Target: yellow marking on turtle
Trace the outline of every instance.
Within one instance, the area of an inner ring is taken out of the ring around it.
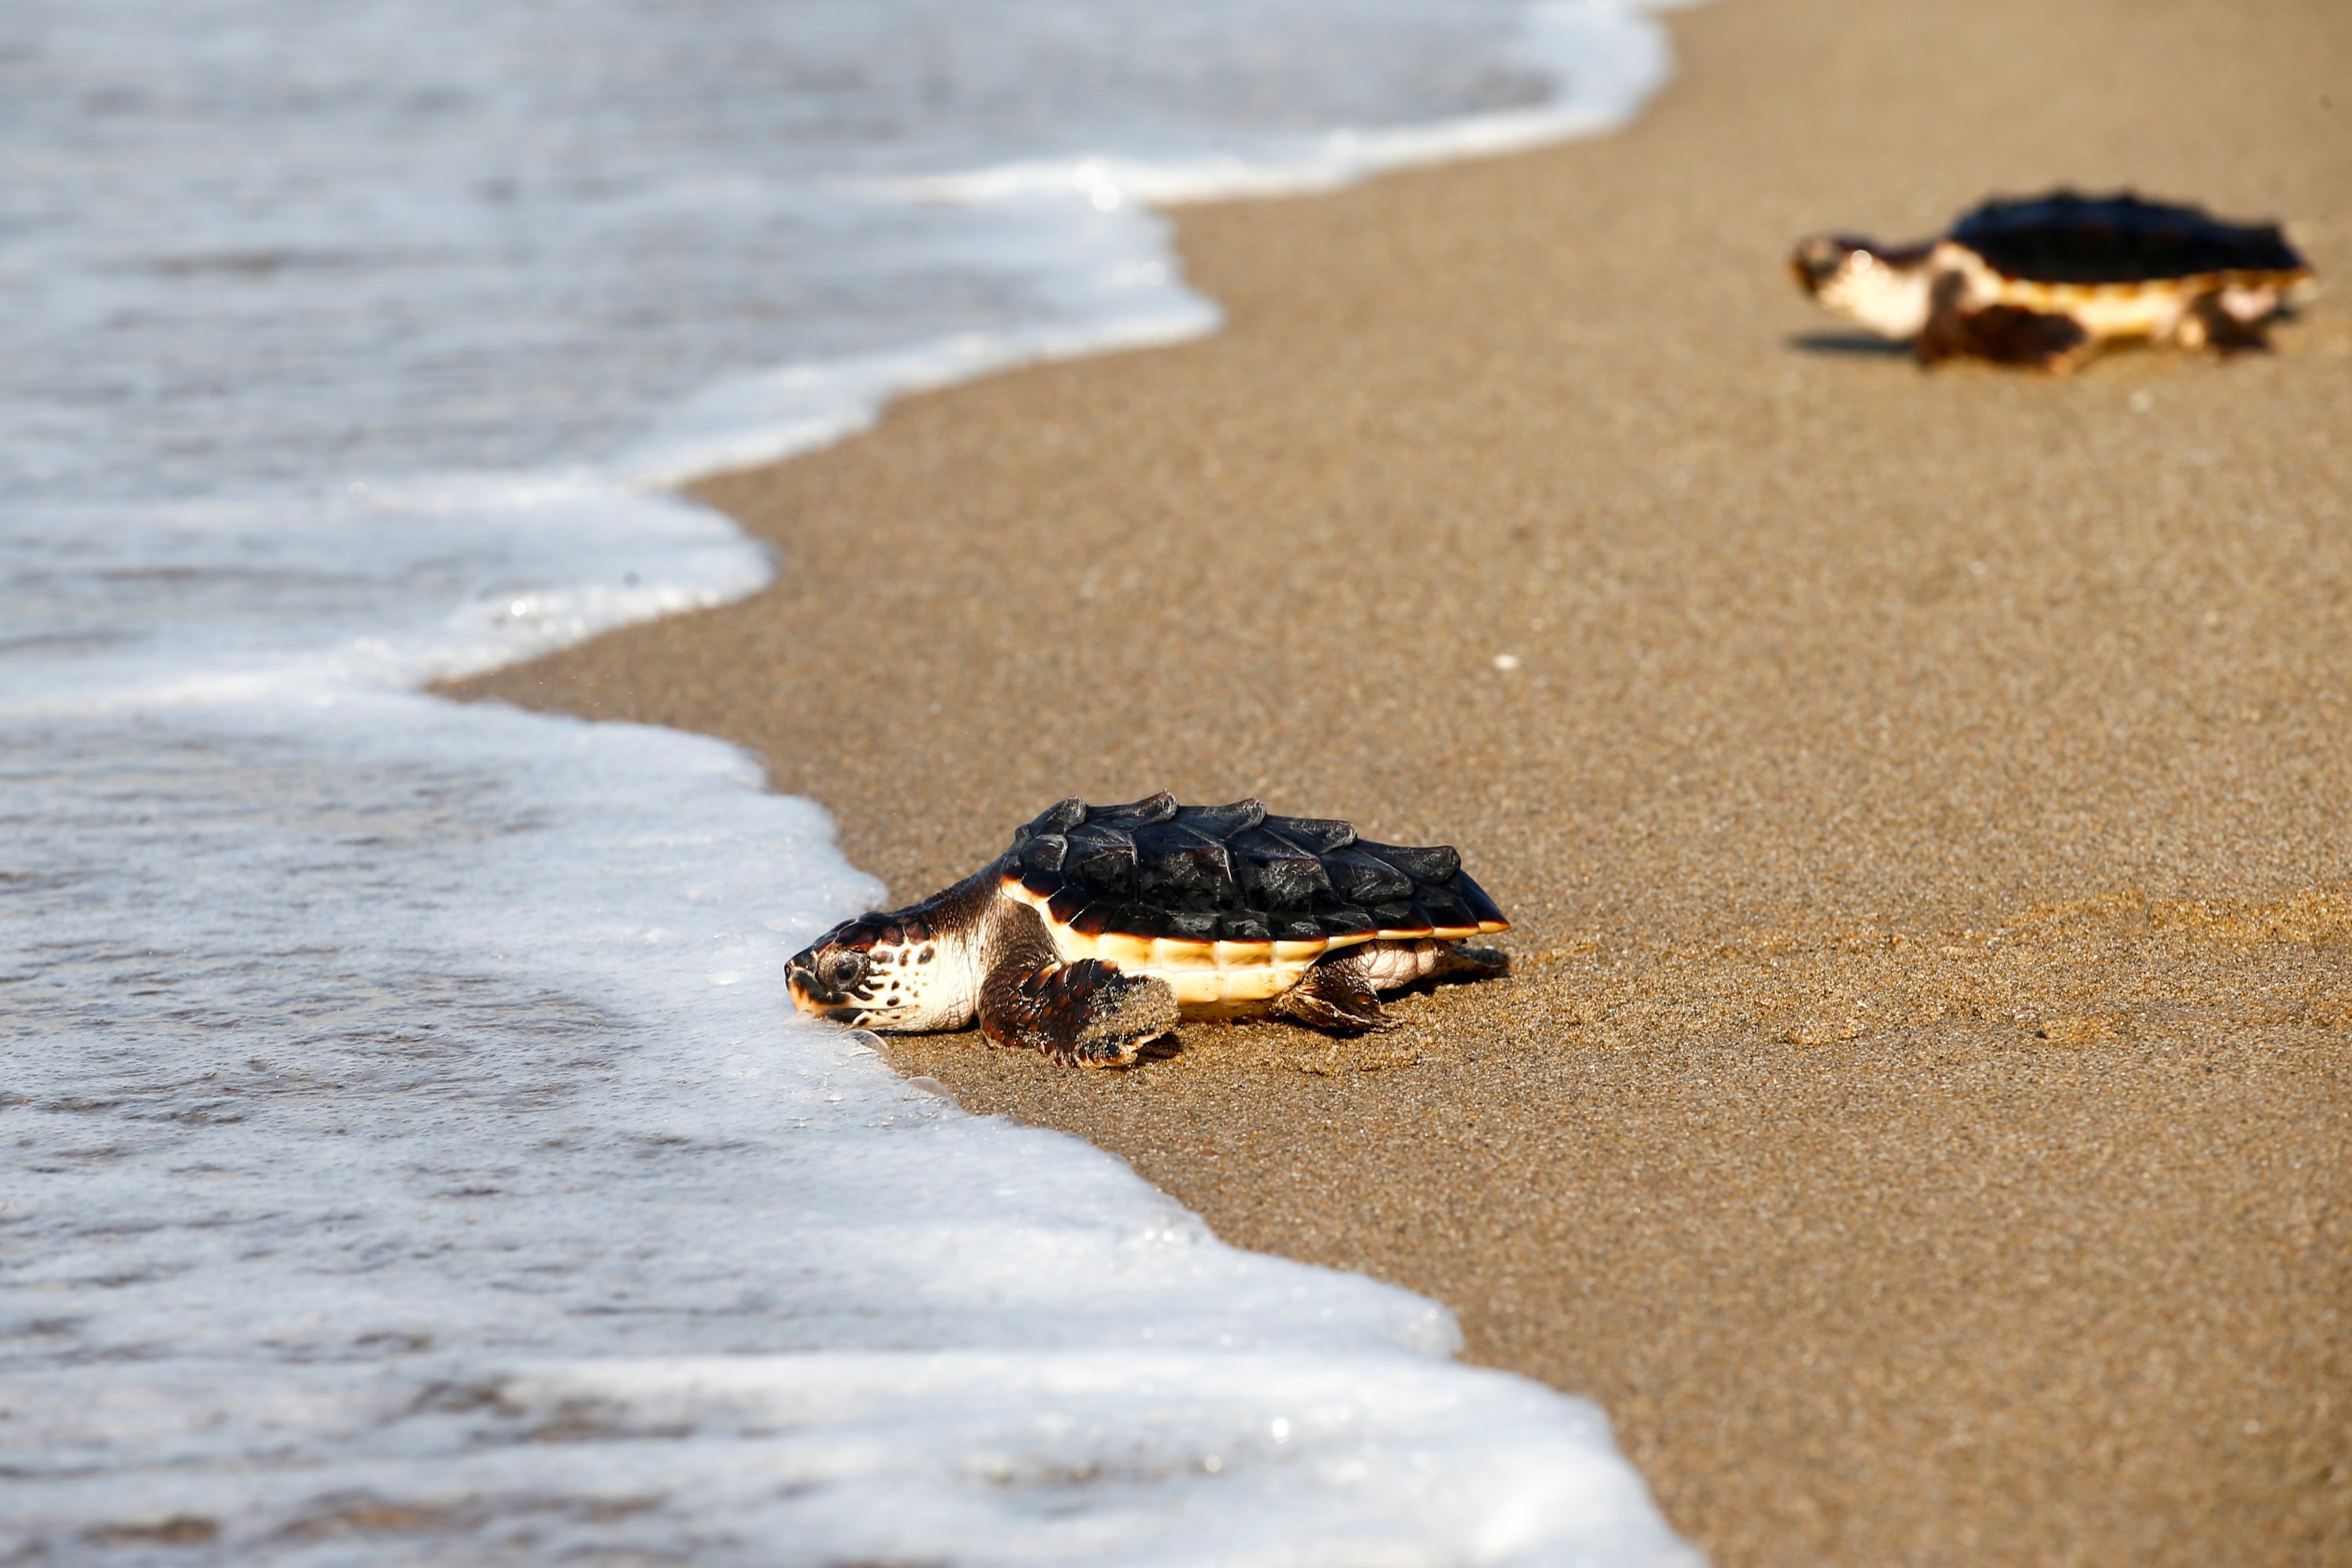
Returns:
[[[1213,944],[1196,941],[1162,938],[1153,940],[1149,962],[1154,972],[1165,973],[1197,971],[1215,971],[1217,964]]]
[[[1150,938],[1112,931],[1092,937],[1054,919],[1048,899],[1027,888],[1018,871],[1008,871],[1001,880],[1002,893],[1037,911],[1064,963],[1091,958],[1114,964],[1124,973],[1163,978],[1175,993],[1180,1008],[1189,1017],[1208,1017],[1246,1012],[1292,989],[1312,965],[1328,953],[1374,941],[1423,939],[1455,940],[1508,930],[1508,921],[1492,921],[1457,927],[1394,929],[1307,940],[1254,941]]]
[[[1959,274],[1965,280],[1965,301],[1970,309],[2003,304],[2042,313],[2070,316],[2095,338],[2168,337],[2189,305],[2199,298],[2230,289],[2274,291],[2282,301],[2313,276],[2310,268],[2235,269],[2144,280],[2080,283],[2019,279],[1998,270],[1970,247],[1949,239],[1939,241],[1930,264]]]

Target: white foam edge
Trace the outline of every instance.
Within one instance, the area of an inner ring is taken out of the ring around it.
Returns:
[[[961,334],[909,348],[854,357],[798,363],[724,379],[664,414],[648,436],[630,447],[617,465],[631,484],[646,488],[672,488],[732,470],[778,462],[837,442],[874,427],[887,405],[900,397],[952,385],[1019,366],[1178,342],[1207,335],[1223,320],[1216,305],[1174,282],[1172,266],[1150,260],[1128,262],[1120,269],[1132,282],[1133,297],[1095,320],[1010,332]],[[1151,215],[1135,214],[1133,249],[1139,255],[1164,254],[1164,224]]]
[[[1161,162],[1099,156],[1019,161],[965,172],[886,182],[882,188],[916,200],[963,204],[998,201],[1018,195],[1076,193],[1109,210],[1129,201],[1161,205],[1331,190],[1387,171],[1523,151],[1622,128],[1672,76],[1672,49],[1654,13],[1701,4],[1704,0],[1547,0],[1529,8],[1525,31],[1511,53],[1514,61],[1558,83],[1553,100],[1545,105],[1401,127],[1339,128],[1299,141],[1275,156]]]

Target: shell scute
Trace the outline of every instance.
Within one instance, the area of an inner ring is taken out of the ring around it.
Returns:
[[[1025,870],[1050,876],[1062,872],[1068,848],[1068,839],[1058,834],[1034,836],[1018,842],[1019,860]]]
[[[1408,873],[1387,859],[1369,854],[1359,847],[1327,854],[1321,860],[1338,893],[1353,904],[1368,906],[1410,897],[1414,883]]]
[[[1482,926],[1504,921],[1505,918],[1497,905],[1466,872],[1457,872],[1449,884],[1450,888],[1461,900]]]
[[[1254,859],[1276,859],[1288,858],[1314,858],[1318,852],[1307,846],[1286,837],[1262,824],[1234,834],[1227,841],[1236,855]]]
[[[1180,806],[1174,820],[1212,838],[1223,841],[1256,828],[1265,821],[1267,814],[1262,804],[1253,798],[1220,806]]]
[[[1065,861],[1064,874],[1079,882],[1122,898],[1132,897],[1138,889],[1140,876],[1136,844],[1124,834],[1079,830],[1071,834],[1071,853]]]
[[[1264,819],[1262,826],[1311,853],[1319,854],[1346,847],[1358,841],[1356,831],[1351,824],[1335,819],[1320,819],[1270,815]]]
[[[1151,939],[1131,936],[1122,931],[1112,931],[1107,932],[1096,941],[1094,957],[1127,970],[1140,970],[1149,968],[1159,942]]]
[[[1175,934],[1167,911],[1151,904],[1127,903],[1110,907],[1106,917],[1108,930],[1154,941]]]
[[[1133,838],[1139,867],[1139,892],[1143,900],[1164,907],[1210,910],[1229,908],[1239,901],[1239,891],[1230,855],[1223,843],[1177,823],[1139,828]]]
[[[1460,856],[1451,846],[1417,847],[1388,845],[1359,840],[1355,848],[1388,863],[1416,883],[1444,884],[1460,871]]]
[[[1279,854],[1253,855],[1238,847],[1234,868],[1242,894],[1251,905],[1278,910],[1315,909],[1318,902],[1335,901],[1336,890],[1321,859],[1285,847]]]
[[[1465,901],[1444,887],[1423,886],[1417,889],[1412,902],[1417,915],[1429,923],[1433,930],[1460,929],[1465,927],[1475,927],[1478,921]]]
[[[1162,791],[1135,802],[1108,806],[1086,808],[1086,819],[1089,824],[1129,830],[1140,826],[1174,820],[1180,809],[1172,795]]]
[[[1087,813],[1086,803],[1078,797],[1069,797],[1057,803],[1015,831],[1013,842],[1017,846],[1033,837],[1046,835],[1061,835],[1085,822]]]
[[[1170,940],[1184,942],[1211,943],[1217,938],[1221,917],[1213,911],[1171,910],[1165,914],[1166,935]]]
[[[1108,900],[1081,903],[1068,919],[1056,918],[1060,922],[1077,933],[1089,938],[1097,938],[1120,928],[1115,922],[1115,917],[1128,914],[1126,907]]]

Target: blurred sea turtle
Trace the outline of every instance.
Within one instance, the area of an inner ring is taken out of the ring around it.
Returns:
[[[800,1010],[866,1029],[940,1033],[978,1024],[992,1045],[1031,1047],[1073,1066],[1124,1066],[1185,1018],[1269,1014],[1320,1029],[1350,1033],[1382,1026],[1381,993],[1422,982],[1504,973],[1506,955],[1464,942],[1509,925],[1451,847],[1392,846],[1361,839],[1347,822],[1270,815],[1254,799],[1219,806],[1182,806],[1163,792],[1128,805],[1097,807],[1067,798],[1015,831],[1009,850],[966,879],[911,907],[843,921],[790,961],[787,982]]]
[[[2199,207],[2150,202],[2128,193],[2095,197],[2063,190],[2034,198],[1992,200],[1962,217],[1946,236],[1894,248],[1852,235],[1816,235],[1800,242],[1790,262],[1795,279],[1819,303],[1894,341],[1910,340],[1923,362],[1965,355],[2056,371],[2070,369],[2104,342],[2138,337],[2226,353],[2267,347],[2264,328],[2313,273],[2275,225],[2239,225],[2216,220]]]

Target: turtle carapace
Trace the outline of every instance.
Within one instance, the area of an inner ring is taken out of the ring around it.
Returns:
[[[1125,805],[1094,806],[1068,798],[1015,831],[1008,851],[966,879],[908,909],[845,921],[792,959],[787,973],[792,994],[802,1012],[887,1033],[955,1031],[976,1022],[992,1045],[1034,1048],[1073,1066],[1124,1066],[1185,1018],[1272,1014],[1315,1028],[1350,1033],[1382,1025],[1381,994],[1421,981],[1498,975],[1508,967],[1503,953],[1465,941],[1508,928],[1500,910],[1462,868],[1456,850],[1363,841],[1347,822],[1270,815],[1254,799],[1220,806],[1181,806],[1165,792]]]
[[[1965,355],[2056,371],[2069,370],[2105,342],[2138,338],[2229,352],[2266,347],[2265,328],[2313,274],[2275,225],[2236,225],[2217,220],[2197,207],[2148,202],[2128,193],[2099,197],[2062,191],[2032,199],[1991,201],[1969,214],[1940,237],[1894,248],[1852,235],[1817,235],[1800,242],[1790,263],[1798,283],[1821,304],[1894,341],[1910,341],[1923,362]]]

